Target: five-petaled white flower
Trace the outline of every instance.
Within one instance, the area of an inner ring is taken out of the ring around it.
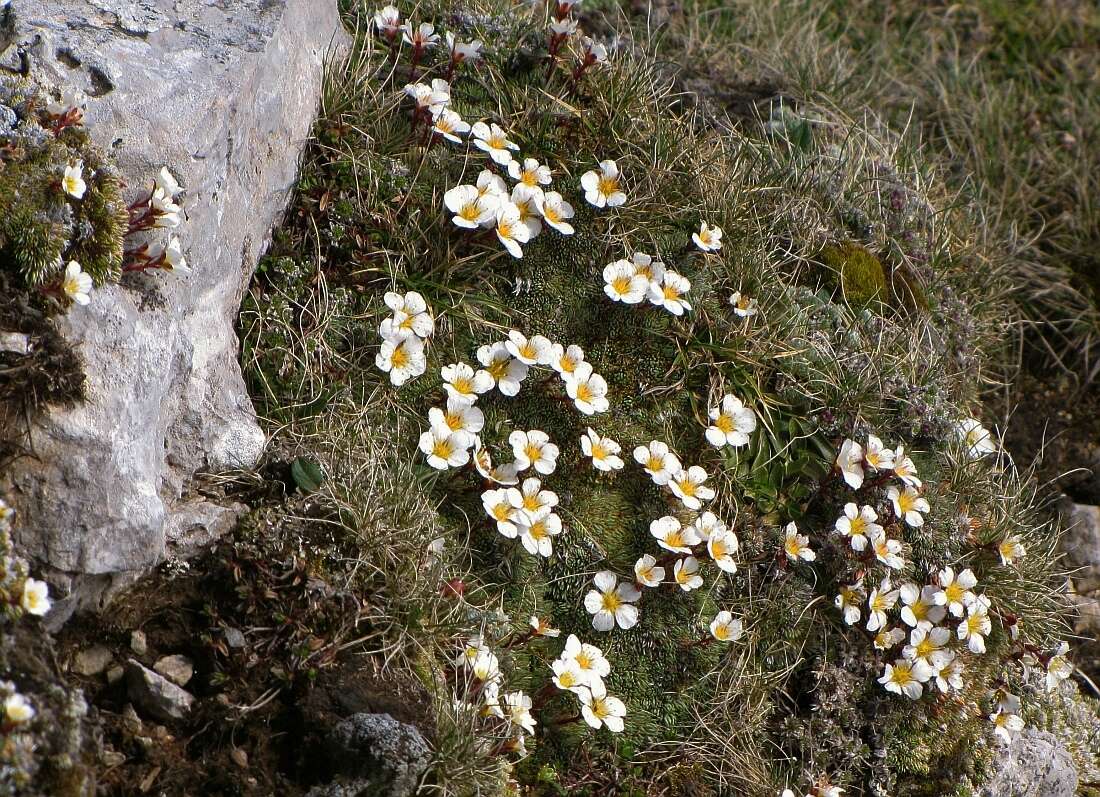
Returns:
[[[864,480],[863,457],[863,451],[861,445],[850,439],[845,439],[838,454],[835,464],[840,470],[844,480],[852,489],[859,489],[862,485]]]
[[[542,489],[542,483],[538,478],[530,477],[523,481],[519,488],[512,488],[507,491],[509,503],[523,516],[532,520],[549,514],[552,509],[558,505],[559,499],[555,492]]]
[[[589,726],[596,729],[604,726],[613,733],[619,733],[623,731],[626,712],[626,705],[618,698],[607,694],[605,685],[601,681],[591,685],[579,694],[582,717]]]
[[[521,691],[515,691],[504,695],[503,699],[505,715],[509,722],[531,734],[535,733],[536,721],[531,714],[532,699]]]
[[[681,316],[684,312],[692,309],[691,304],[683,296],[691,289],[691,283],[687,278],[667,268],[659,281],[655,280],[650,282],[647,293],[648,300],[654,305],[662,307],[677,316]]]
[[[868,600],[869,617],[866,626],[867,630],[873,632],[885,627],[887,621],[886,612],[894,608],[899,596],[900,591],[893,589],[889,577],[883,579],[877,588],[873,588]]]
[[[444,80],[435,77],[430,84],[418,83],[406,84],[403,91],[415,101],[418,109],[429,111],[433,116],[443,110],[450,103],[450,85]]]
[[[665,576],[665,571],[664,567],[657,565],[657,560],[651,554],[645,554],[636,561],[634,568],[637,583],[647,587],[659,587]]]
[[[471,128],[469,124],[463,120],[458,113],[448,108],[432,108],[433,118],[432,130],[453,143],[462,143],[461,135],[469,132]]]
[[[427,365],[423,342],[418,337],[410,337],[403,339],[384,339],[375,360],[376,367],[390,375],[390,382],[397,387],[424,373]]]
[[[960,691],[963,687],[963,673],[964,667],[962,659],[952,650],[941,650],[932,654],[929,662],[932,669],[936,685],[941,692],[946,693],[951,690]]]
[[[552,681],[560,690],[577,693],[588,690],[585,676],[574,661],[560,658],[551,663],[551,667],[553,672]]]
[[[1007,566],[1013,564],[1015,560],[1021,558],[1025,555],[1026,551],[1018,536],[1014,535],[1008,535],[997,546],[1000,558],[1003,565]]]
[[[809,561],[816,561],[816,554],[809,546],[809,540],[807,536],[798,533],[796,523],[792,521],[788,523],[785,529],[784,548],[785,553],[790,561],[795,562],[800,560]]]
[[[476,184],[479,194],[483,196],[493,196],[501,200],[509,199],[510,195],[507,185],[502,177],[487,169],[483,169],[479,174]]]
[[[707,540],[707,550],[716,565],[723,571],[731,574],[736,572],[737,566],[732,556],[737,553],[739,548],[739,540],[732,531],[726,530],[710,534]]]
[[[562,533],[562,525],[560,517],[556,513],[549,512],[532,517],[524,512],[516,519],[522,545],[530,554],[549,558],[552,554],[552,537]]]
[[[400,14],[397,8],[392,5],[387,5],[375,14],[372,21],[373,26],[377,32],[383,34],[392,40],[401,29],[400,22]]]
[[[529,366],[549,364],[552,353],[552,343],[544,336],[536,334],[529,338],[517,330],[510,330],[508,334],[508,340],[505,344],[510,354],[521,362]]]
[[[956,574],[952,567],[948,566],[942,569],[938,575],[939,590],[934,593],[933,599],[937,605],[945,607],[956,617],[962,617],[965,609],[975,600],[976,596],[972,589],[977,583],[977,579],[972,570],[968,568]]]
[[[610,674],[610,664],[599,647],[588,643],[582,643],[575,634],[570,634],[559,658],[564,661],[574,661],[584,677],[587,684],[602,682],[602,679]]]
[[[894,465],[893,467],[894,475],[900,479],[905,485],[918,489],[922,488],[922,481],[918,476],[916,467],[912,459],[904,453],[904,445],[899,445],[894,452]]]
[[[967,615],[959,625],[957,629],[957,635],[960,640],[965,640],[971,652],[978,654],[984,654],[986,650],[985,637],[989,635],[992,629],[992,624],[988,614],[990,606],[989,599],[984,596],[978,596],[967,606]]]
[[[521,244],[529,242],[531,235],[531,230],[524,220],[520,208],[510,200],[500,202],[495,213],[495,231],[498,239],[513,258],[521,259],[523,255]]]
[[[969,418],[956,421],[954,425],[954,431],[960,441],[965,445],[968,456],[974,459],[978,459],[997,450],[996,442],[990,432],[977,419]]]
[[[582,348],[576,344],[572,344],[567,347],[560,344],[552,344],[549,365],[563,378],[575,372],[576,368],[585,360],[585,354]]]
[[[479,121],[471,127],[471,133],[474,137],[473,142],[475,147],[487,153],[494,162],[505,166],[513,160],[512,152],[519,149],[518,145],[508,139],[505,131],[495,123],[488,124]]]
[[[703,502],[714,498],[715,492],[711,487],[704,485],[708,475],[702,467],[695,465],[688,468],[682,468],[671,476],[669,487],[687,508],[696,510],[701,509]]]
[[[190,273],[191,270],[183,254],[180,239],[177,237],[171,237],[168,242],[167,246],[163,247],[158,257],[160,269],[170,272],[174,274],[183,275]]]
[[[660,441],[655,440],[650,442],[648,446],[639,446],[634,449],[633,455],[636,461],[643,466],[654,482],[659,485],[667,485],[672,477],[681,470],[681,464],[678,458],[670,450],[668,445]]]
[[[379,333],[382,338],[399,340],[413,336],[427,338],[434,333],[434,320],[423,297],[419,292],[413,291],[402,294],[390,291],[385,293],[384,302],[392,312],[392,316],[384,319],[379,328]]]
[[[720,642],[735,642],[743,636],[743,622],[738,618],[734,618],[731,612],[723,610],[718,612],[710,624],[709,629],[713,638]]]
[[[581,178],[580,184],[585,193],[585,198],[587,202],[599,208],[620,206],[626,202],[626,194],[621,190],[619,169],[615,161],[609,159],[599,162],[599,170],[591,170],[584,173]]]
[[[640,599],[641,593],[633,583],[625,582],[619,583],[616,575],[610,571],[601,571],[596,574],[594,581],[596,588],[587,593],[584,600],[585,609],[593,615],[592,624],[597,631],[606,632],[612,630],[617,625],[624,630],[632,628],[638,621],[639,615],[638,607],[633,604]]]
[[[517,467],[521,472],[533,466],[538,473],[545,475],[553,473],[556,468],[556,461],[559,455],[558,446],[549,441],[548,435],[540,430],[521,431],[517,430],[510,434],[508,440],[513,450]]]
[[[51,604],[48,593],[48,586],[45,582],[31,578],[26,578],[23,584],[20,605],[25,613],[40,616],[44,615],[49,611]]]
[[[465,432],[452,432],[446,427],[435,426],[421,434],[419,441],[419,448],[426,456],[429,465],[435,469],[442,470],[453,467],[461,467],[470,461],[470,448],[472,444],[472,438]]]
[[[693,546],[697,545],[702,541],[693,525],[684,527],[678,519],[672,516],[665,516],[651,522],[650,527],[650,533],[657,541],[659,546],[673,552],[690,554]]]
[[[491,390],[494,385],[494,381],[487,371],[480,370],[476,372],[469,364],[460,362],[448,365],[441,369],[441,374],[448,397],[458,403],[473,405],[477,400],[478,396]]]
[[[444,195],[445,206],[454,214],[452,220],[455,225],[468,229],[475,229],[493,220],[501,200],[498,195],[490,191],[481,191],[478,187],[470,185],[460,185],[448,190]]]
[[[438,41],[439,37],[431,23],[425,22],[414,28],[412,21],[406,21],[402,26],[402,39],[405,44],[413,46],[417,48],[425,49],[433,47]]]
[[[155,188],[149,200],[149,205],[155,216],[155,228],[173,229],[181,225],[181,217],[182,209],[162,188]]]
[[[715,447],[729,446],[738,447],[746,445],[757,425],[756,414],[752,409],[744,406],[740,399],[730,394],[723,396],[720,406],[709,409],[709,416],[712,422],[705,434],[707,441]]]
[[[890,486],[887,490],[887,497],[891,501],[896,516],[912,527],[919,527],[924,525],[923,513],[930,512],[930,503],[912,487],[906,486],[900,492],[896,486]]]
[[[698,232],[692,234],[692,239],[699,248],[705,252],[713,252],[722,248],[722,239],[723,231],[719,226],[710,227],[706,221],[702,221]]]
[[[605,266],[603,270],[604,292],[611,300],[628,304],[638,304],[646,297],[650,284],[648,279],[642,275],[637,273],[633,265],[625,260],[619,260]]]
[[[862,588],[862,578],[854,584],[848,585],[843,584],[839,585],[838,592],[834,600],[834,604],[842,613],[845,623],[849,625],[853,625],[860,621],[862,604],[865,598]]]
[[[758,313],[758,300],[745,295],[739,291],[731,294],[729,301],[732,306],[736,315],[745,318],[753,316]]]
[[[880,438],[870,433],[864,451],[864,464],[876,471],[891,470],[894,465],[894,451],[884,446]]]
[[[886,690],[915,700],[920,698],[923,693],[923,684],[931,678],[933,673],[931,667],[922,660],[911,661],[906,659],[896,659],[893,664],[887,664],[885,674],[879,679],[879,683],[883,684]]]
[[[1062,641],[1053,653],[1046,664],[1045,689],[1048,693],[1055,691],[1061,683],[1072,675],[1074,667],[1066,656],[1069,650],[1069,643]]]
[[[904,647],[902,653],[904,658],[912,660],[921,660],[931,665],[933,655],[944,650],[952,637],[950,629],[942,627],[925,628],[921,627],[916,627],[911,631],[909,644]]]
[[[30,721],[34,717],[36,712],[26,697],[18,693],[14,693],[5,698],[3,706],[4,711],[4,715],[8,723],[16,725],[22,724]]]
[[[518,533],[517,523],[519,511],[511,502],[509,492],[503,489],[493,489],[482,492],[482,502],[486,512],[495,523],[499,532],[508,539],[515,539]]]
[[[86,305],[90,303],[90,295],[93,285],[92,277],[83,271],[79,263],[74,260],[69,262],[64,273],[61,284],[61,289],[64,295],[71,301],[77,304]]]
[[[67,164],[64,169],[61,184],[64,193],[76,199],[83,199],[87,188],[87,184],[83,178],[83,162],[79,160],[74,164]]]
[[[610,438],[602,437],[589,427],[586,431],[586,435],[581,437],[581,445],[584,455],[590,457],[594,468],[605,472],[622,469],[624,465],[622,458],[618,455],[621,451],[620,445]]]
[[[570,16],[559,20],[552,20],[549,25],[549,29],[556,35],[566,37],[575,34],[578,28],[578,21]]]
[[[903,605],[901,612],[901,620],[911,627],[918,627],[929,628],[943,620],[946,614],[945,607],[936,603],[935,596],[938,590],[932,585],[921,586],[915,583],[910,582],[900,586],[900,595]]]
[[[1023,730],[1025,726],[1023,719],[1019,716],[1020,700],[1016,695],[1006,693],[998,702],[994,713],[989,715],[989,719],[993,723],[995,734],[1007,743],[1011,742],[1016,734]]]
[[[567,220],[573,218],[575,214],[573,206],[562,198],[560,193],[549,190],[536,199],[536,207],[546,224],[564,235],[570,235],[574,234],[574,227]]]
[[[728,530],[727,526],[711,511],[705,511],[695,518],[691,524],[703,541],[708,541],[712,536],[726,533]]]
[[[526,158],[521,164],[519,160],[511,160],[507,166],[508,173],[511,178],[530,188],[541,190],[540,186],[549,185],[552,181],[552,174],[549,167],[540,163],[536,158]]]
[[[643,252],[634,252],[631,261],[635,274],[643,277],[650,283],[655,282],[660,283],[666,271],[664,263]]]
[[[463,432],[468,434],[472,443],[474,435],[481,431],[484,426],[484,414],[479,408],[448,398],[446,410],[436,407],[429,409],[429,422],[432,428],[437,428],[454,433]]]
[[[530,241],[542,233],[542,221],[538,209],[538,202],[542,193],[541,189],[530,187],[523,183],[519,183],[513,187],[509,200],[518,208],[520,216],[520,222],[527,227]]]
[[[703,580],[699,573],[699,561],[693,556],[688,555],[686,558],[677,560],[674,566],[674,579],[681,589],[686,592],[700,588],[703,584]]]
[[[445,37],[452,59],[456,62],[468,62],[473,63],[480,59],[481,55],[482,41],[477,39],[466,42],[459,42],[452,32],[448,31]]]
[[[566,391],[569,398],[573,400],[576,408],[585,415],[606,412],[609,408],[609,401],[607,397],[608,386],[605,379],[601,375],[594,373],[590,363],[585,362],[578,365],[572,374],[565,376]]]
[[[906,636],[905,632],[899,628],[890,628],[883,626],[877,633],[873,641],[873,646],[878,650],[883,651],[888,650],[904,640]]]
[[[852,502],[848,502],[844,508],[844,514],[836,520],[835,527],[838,532],[849,538],[851,546],[854,550],[861,552],[866,549],[869,538],[883,531],[883,527],[876,522],[878,517],[872,506],[865,505],[861,508]]]
[[[529,367],[512,356],[504,342],[498,342],[481,346],[477,352],[477,359],[484,367],[483,373],[488,374],[503,395],[514,396],[518,394],[521,384],[528,374]]]
[[[889,538],[880,526],[879,529],[870,538],[871,545],[877,561],[892,569],[901,569],[904,565],[904,560],[901,555],[902,545],[901,541]]]

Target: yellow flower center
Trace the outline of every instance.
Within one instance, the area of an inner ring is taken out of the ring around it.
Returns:
[[[458,431],[463,429],[465,424],[463,414],[456,412],[450,412],[445,415],[445,421],[448,427],[453,431]]]
[[[574,372],[578,363],[566,355],[559,359],[559,366],[562,372],[570,374]]]
[[[513,238],[513,224],[500,219],[497,225],[497,232],[500,237],[507,239]]]
[[[911,611],[913,615],[918,621],[926,618],[929,606],[920,599],[910,606]]]
[[[723,624],[715,627],[714,632],[714,637],[720,641],[726,641],[729,637],[729,629],[728,625]]]
[[[577,388],[577,401],[589,402],[594,397],[594,393],[587,383],[580,383]]]
[[[527,342],[519,351],[522,356],[527,359],[535,359],[537,356],[537,351],[531,342]]]
[[[599,179],[597,188],[600,194],[608,198],[617,191],[619,186],[617,178],[606,175],[602,175]]]
[[[603,460],[607,458],[608,453],[602,445],[598,443],[594,443],[591,448],[593,460]]]
[[[687,583],[692,577],[694,573],[689,571],[686,567],[682,567],[675,574],[677,582],[681,584]]]
[[[475,202],[464,204],[458,214],[461,219],[472,222],[477,220],[481,213],[479,205]]]
[[[638,570],[637,574],[639,579],[645,582],[654,580],[653,568],[651,565]]]
[[[727,434],[734,430],[734,423],[732,417],[722,413],[715,421],[714,425],[722,432]]]
[[[938,648],[932,641],[930,636],[926,636],[916,647],[917,658],[924,658],[937,650]]]
[[[916,501],[916,496],[906,492],[899,495],[898,504],[902,514],[906,514],[914,509]]]
[[[537,494],[533,494],[529,495],[525,495],[522,502],[525,510],[533,512],[539,509],[541,505]]]
[[[540,447],[532,443],[528,443],[524,450],[526,457],[533,462],[541,458],[542,451]]]
[[[393,352],[391,358],[392,367],[397,368],[401,368],[405,366],[410,362],[410,358],[408,354],[402,346],[398,346]]]
[[[449,133],[454,130],[454,126],[446,117],[441,115],[437,120],[435,126],[438,132]]]
[[[915,679],[913,678],[910,665],[906,663],[896,663],[892,672],[892,681],[900,686],[904,686],[912,683]]]
[[[528,533],[534,540],[540,540],[549,536],[546,524],[544,520],[539,520],[530,526]]]
[[[491,148],[499,150],[506,148],[507,144],[506,138],[501,135],[494,134],[487,139],[487,143]]]
[[[494,506],[492,510],[494,518],[499,521],[509,520],[511,517],[514,509],[509,505],[501,503]]]
[[[556,208],[550,205],[544,204],[543,209],[543,217],[550,223],[557,223],[562,220],[562,215]]]
[[[872,599],[870,603],[871,609],[876,612],[885,611],[886,607],[886,603],[885,596],[881,593],[877,593]]]
[[[713,558],[716,559],[724,558],[729,553],[724,542],[720,539],[716,539],[711,542],[711,553]]]
[[[434,456],[447,460],[452,456],[453,449],[449,439],[435,441],[432,451]]]
[[[499,380],[506,374],[508,363],[507,359],[503,358],[495,360],[487,366],[487,370],[494,379]]]
[[[669,533],[665,538],[665,542],[668,546],[676,548],[677,547],[684,547],[683,535],[681,530],[677,530]]]
[[[788,555],[789,555],[793,558],[798,556],[802,550],[802,544],[794,537],[788,537],[785,542],[785,549]]]
[[[747,310],[750,305],[750,300],[746,297],[742,297],[738,299],[737,308],[743,310]]]
[[[642,276],[648,280],[651,280],[653,275],[653,270],[651,265],[643,265],[635,264],[635,275]]]
[[[689,480],[683,480],[676,482],[681,492],[687,497],[694,497],[697,490],[697,485]]]
[[[613,279],[612,286],[615,291],[620,294],[625,294],[629,289],[631,281],[630,277],[623,275]]]
[[[864,536],[867,524],[861,515],[857,515],[857,517],[850,520],[850,532],[851,536]]]
[[[72,277],[68,277],[64,280],[63,289],[66,294],[71,297],[76,295],[80,291],[80,287],[78,279]]]
[[[593,662],[588,653],[582,651],[575,656],[575,661],[580,669],[585,670],[591,669],[593,665]]]
[[[1011,560],[1015,555],[1016,548],[1015,543],[1008,540],[1000,542],[999,551],[1002,557],[1003,557],[1007,560]]]
[[[653,472],[657,472],[663,470],[664,459],[653,454],[651,454],[647,460],[646,469],[647,469]]]
[[[537,174],[535,171],[525,170],[521,176],[521,182],[525,185],[532,187],[536,186],[538,182]]]
[[[577,685],[578,681],[574,672],[570,670],[565,670],[558,678],[560,686],[567,689]]]
[[[459,377],[451,383],[453,388],[459,393],[467,396],[473,392],[473,386],[470,379],[463,377]]]
[[[666,300],[677,300],[679,297],[679,291],[674,286],[665,284],[662,289],[663,295]]]
[[[945,588],[944,592],[947,599],[948,603],[954,603],[961,602],[965,591],[958,583],[952,583]]]
[[[594,698],[591,710],[596,717],[602,720],[610,715],[610,711],[607,706],[605,698]]]
[[[613,591],[603,593],[602,606],[603,610],[614,613],[623,604],[617,592]]]

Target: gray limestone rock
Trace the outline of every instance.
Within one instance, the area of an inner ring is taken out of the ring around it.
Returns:
[[[309,793],[309,797],[354,797],[359,794],[381,797],[412,797],[430,763],[431,751],[427,742],[415,727],[398,721],[388,714],[356,713],[336,724],[329,733],[330,744],[328,754],[338,779],[330,784],[316,787]]]
[[[1063,521],[1066,529],[1061,539],[1061,547],[1065,557],[1064,562],[1067,569],[1071,571],[1075,583],[1079,592],[1089,592],[1100,589],[1100,507],[1073,503],[1067,501],[1062,504]]]
[[[1077,772],[1070,752],[1051,733],[1027,727],[1006,748],[998,770],[979,792],[979,797],[1073,797],[1076,792],[1078,780]]]
[[[165,722],[187,718],[195,698],[191,694],[157,673],[145,667],[135,660],[129,659],[126,666],[127,692],[130,700],[148,716]]]
[[[77,88],[89,96],[86,119],[93,137],[117,159],[133,200],[147,190],[155,173],[166,164],[184,187],[185,222],[177,231],[193,273],[177,280],[162,273],[127,276],[121,284],[97,289],[88,307],[75,307],[58,323],[86,364],[88,400],[74,407],[50,409],[25,429],[10,430],[29,452],[0,478],[0,488],[26,519],[15,529],[20,547],[46,569],[60,599],[52,619],[55,627],[77,608],[94,605],[165,558],[179,542],[183,554],[232,524],[236,509],[204,505],[188,488],[195,473],[247,469],[256,463],[266,445],[241,377],[234,324],[242,294],[290,192],[319,98],[324,58],[347,41],[332,0],[22,0],[17,5],[14,44],[30,54],[33,75],[56,86]],[[14,46],[0,56],[5,63],[15,62]]]

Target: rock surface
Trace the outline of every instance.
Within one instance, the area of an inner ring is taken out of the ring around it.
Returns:
[[[1018,735],[1006,749],[998,771],[979,793],[979,797],[1073,797],[1076,792],[1078,780],[1076,769],[1070,753],[1048,732],[1027,728]]]
[[[357,713],[334,725],[329,735],[330,745],[327,752],[332,767],[338,777],[334,782],[313,788],[306,797],[356,797],[361,794],[376,797],[410,797],[417,792],[420,781],[430,762],[431,752],[428,743],[415,727],[398,721],[388,714]]]
[[[190,681],[194,673],[193,663],[185,656],[177,654],[162,657],[155,662],[154,667],[155,671],[177,685],[183,687]]]
[[[110,649],[102,645],[97,645],[79,651],[74,657],[71,667],[72,671],[83,676],[88,677],[100,674],[111,664],[113,656]]]
[[[1089,592],[1100,590],[1100,507],[1066,502],[1062,509],[1065,532],[1061,539],[1061,547],[1065,557],[1065,567],[1070,571],[1078,592]]]
[[[172,554],[177,541],[186,549],[229,526],[236,510],[197,500],[188,489],[194,474],[252,467],[265,446],[239,371],[234,323],[244,289],[291,188],[319,98],[323,59],[346,41],[332,0],[22,0],[16,6],[15,44],[30,53],[33,74],[54,85],[79,89],[89,96],[86,118],[94,139],[116,157],[134,199],[141,194],[162,165],[168,165],[184,187],[185,222],[178,232],[193,273],[183,279],[129,275],[122,283],[97,290],[89,307],[74,307],[59,324],[86,364],[88,401],[70,409],[53,409],[16,434],[27,453],[0,481],[25,520],[16,530],[21,548],[47,569],[61,599],[52,618],[55,626],[79,607],[90,606]],[[13,47],[0,60],[16,63]]]
[[[131,701],[147,715],[155,719],[163,721],[181,720],[188,716],[195,698],[188,692],[157,673],[145,667],[135,660],[129,659],[126,666],[127,680],[127,692]]]

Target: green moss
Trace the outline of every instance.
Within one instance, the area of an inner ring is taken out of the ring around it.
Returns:
[[[853,305],[866,305],[876,301],[881,302],[886,299],[887,277],[882,261],[860,244],[848,241],[837,244],[831,244],[823,248],[820,254],[820,258],[840,288],[845,301]]]

